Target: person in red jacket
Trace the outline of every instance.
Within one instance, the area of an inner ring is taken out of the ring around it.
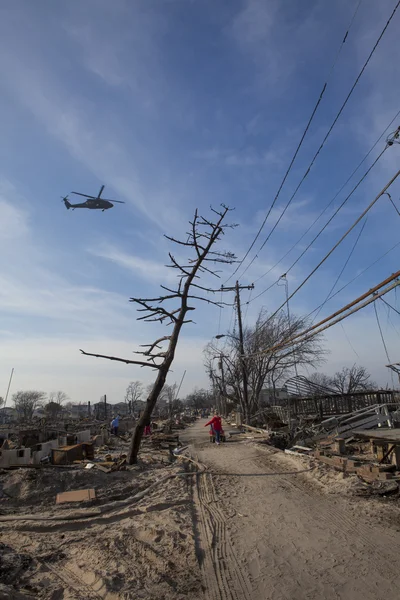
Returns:
[[[206,426],[211,425],[211,427],[215,435],[215,440],[217,445],[221,444],[220,443],[220,437],[222,428],[222,424],[221,417],[217,415],[214,415],[214,417],[204,425]]]

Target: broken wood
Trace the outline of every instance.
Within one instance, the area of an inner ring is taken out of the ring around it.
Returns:
[[[90,501],[96,498],[95,491],[92,487],[91,489],[87,489],[64,492],[57,495],[56,500],[56,504],[59,504],[69,502],[79,502]]]

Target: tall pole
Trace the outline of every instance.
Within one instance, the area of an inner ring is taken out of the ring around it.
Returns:
[[[236,281],[235,289],[236,291],[236,297],[235,297],[237,308],[238,318],[239,340],[240,359],[242,372],[243,386],[243,398],[245,410],[245,418],[246,424],[248,419],[248,388],[247,369],[244,356],[244,345],[243,332],[242,319],[240,297],[240,287],[238,281]]]
[[[6,405],[10,388],[12,379],[13,378],[14,368],[12,368],[10,377],[6,394],[4,402],[4,408]]]
[[[176,394],[175,399],[176,400],[178,399],[182,384],[186,374],[186,370],[185,370],[182,377]]]
[[[235,299],[238,315],[239,337],[239,345],[240,359],[243,383],[243,403],[245,410],[245,419],[247,423],[249,410],[248,401],[248,388],[247,369],[244,354],[244,350],[243,331],[240,298],[240,290],[245,289],[251,290],[254,289],[254,284],[246,286],[241,286],[237,280],[235,287],[221,287],[221,292],[235,291]],[[223,336],[215,336],[218,337],[225,337]]]
[[[220,366],[221,373],[221,377],[222,393],[218,394],[220,395],[220,401],[221,405],[220,407],[222,416],[226,417],[226,405],[225,384],[224,372],[223,359],[223,355],[224,354],[220,353],[219,368]]]

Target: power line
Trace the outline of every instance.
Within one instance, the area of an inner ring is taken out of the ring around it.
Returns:
[[[364,180],[372,169],[374,167],[388,147],[389,146],[385,146],[385,147],[375,160],[360,179],[348,195],[343,201],[332,215],[303,251],[292,264],[286,272],[289,273],[300,260],[325,230],[340,211],[345,205],[352,195]]]
[[[277,263],[257,279],[254,281],[256,283],[266,276],[280,264],[300,243],[333,203],[369,156],[390,127],[400,114],[400,110],[399,110],[376,141],[345,182],[321,212],[302,235],[283,256]]]
[[[396,248],[400,245],[400,241],[399,241],[382,255],[372,263],[355,276],[343,286],[332,295],[328,300],[330,300],[333,298],[354,282],[357,279],[362,276],[365,272],[371,268]],[[309,313],[306,317],[306,319],[310,317],[313,313],[319,310],[323,305],[321,304],[315,309]],[[396,287],[395,292],[398,291]],[[323,302],[326,303],[327,301]]]
[[[398,215],[400,216],[400,212],[396,205],[395,204],[390,194],[387,194],[391,203],[393,206]]]
[[[387,359],[389,363],[391,362],[388,351],[383,334],[378,315],[376,304],[376,302],[374,302],[374,310],[378,327],[383,346],[386,354]]]
[[[297,156],[316,113],[324,95],[330,77],[339,58],[341,52],[348,36],[349,32],[362,1],[360,0],[355,10],[335,58],[329,71],[325,82],[323,86],[318,99],[314,107],[305,129],[302,135],[284,176],[272,203],[254,239],[242,260],[241,260],[233,273],[229,277],[225,283],[231,279],[237,272],[251,251],[260,235],[275,204],[279,197],[281,191],[291,170]]]
[[[366,267],[356,275],[338,290],[306,316],[306,319],[310,317],[323,306],[326,302],[330,300],[336,296],[350,285],[367,271],[374,266],[389,254],[395,249],[400,246],[400,241],[399,241],[373,262]],[[273,287],[277,284],[278,279],[255,297],[249,302],[252,302],[264,294]]]
[[[250,262],[242,273],[240,277],[243,277],[244,274],[257,258],[258,254],[264,247],[268,241],[284,215],[287,209],[293,200],[301,186],[310,172],[317,158],[325,144],[342,113],[350,98],[360,79],[372,57],[396,12],[400,4],[400,0],[399,0],[396,5],[393,11],[372,49],[350,90],[337,114],[323,140],[305,172],[303,176],[272,229],[260,247],[257,253]],[[261,232],[276,200],[275,198],[259,231],[255,239],[256,240]],[[249,249],[244,259],[241,261],[233,274],[235,274],[242,264],[250,251]],[[253,241],[251,248],[254,246],[255,241]]]
[[[326,318],[302,332],[271,347],[265,350],[249,355],[249,357],[256,356],[270,352],[297,344],[301,344],[343,320],[353,314],[364,308],[390,291],[400,285],[400,271],[398,271],[375,286],[371,289]]]
[[[345,330],[342,322],[341,321],[340,325],[347,342],[352,350],[356,356],[358,358],[360,357],[354,348]]]
[[[250,300],[249,299],[249,303],[254,301],[260,297],[268,291],[278,283],[279,279],[275,281],[265,289],[257,295]]]
[[[361,214],[336,243],[316,266],[292,293],[288,299],[290,300],[309,280],[331,255],[348,235],[373,207],[381,196],[385,194],[386,190],[390,187],[400,174],[400,170],[398,170],[388,183],[384,187],[379,194],[375,197]],[[264,325],[278,313],[285,305],[284,302],[269,318]]]
[[[324,301],[321,305],[318,311],[314,317],[314,321],[325,304],[329,299],[332,293],[341,277],[353,254],[363,232],[368,219],[366,218],[360,230],[347,258],[342,268],[333,285],[327,295]]]
[[[400,316],[400,312],[394,307],[392,305],[382,298],[381,297],[382,303],[383,301],[386,305]]]

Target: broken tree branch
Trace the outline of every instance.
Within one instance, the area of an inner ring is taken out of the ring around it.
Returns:
[[[80,350],[80,351],[83,355],[90,356],[98,358],[102,358],[127,364],[132,364],[154,368],[160,368],[160,365],[151,365],[146,362],[137,361],[116,357],[105,355],[97,354],[93,353],[89,353],[81,349]]]

